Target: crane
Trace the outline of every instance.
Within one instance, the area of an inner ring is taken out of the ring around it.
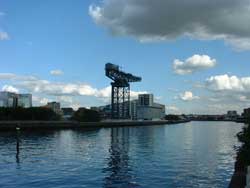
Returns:
[[[129,73],[127,73],[119,69],[119,66],[111,63],[106,63],[105,68],[105,72],[106,76],[112,80],[114,81],[112,82],[111,83],[111,118],[114,119],[129,119],[130,117],[129,111],[130,107],[130,83],[133,82],[139,82],[142,80],[141,77],[135,76]]]

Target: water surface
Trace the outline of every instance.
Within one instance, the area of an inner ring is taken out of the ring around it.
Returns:
[[[13,188],[31,188],[35,187],[44,188],[70,188],[77,187],[97,188],[101,187],[106,188],[112,187],[131,188],[138,187],[154,188],[197,187],[206,188],[227,187],[233,172],[234,160],[235,155],[234,146],[239,144],[235,135],[241,130],[242,124],[238,124],[231,122],[192,122],[175,125],[120,128],[108,128],[89,131],[83,130],[71,130],[28,132],[20,131],[19,133],[11,132],[0,132],[0,187]]]

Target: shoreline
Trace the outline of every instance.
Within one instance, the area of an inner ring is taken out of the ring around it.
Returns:
[[[248,169],[247,171],[248,165],[247,166],[246,161],[243,160],[239,150],[243,148],[245,143],[241,143],[243,144],[239,147],[237,152],[236,155],[234,166],[234,171],[229,184],[228,188],[245,188],[246,186],[247,181]],[[239,134],[241,131],[238,133]],[[243,132],[243,129],[242,130]]]
[[[172,124],[185,123],[190,121],[188,120],[178,120],[174,121],[162,120],[159,120],[155,121],[112,121],[92,122],[86,122],[66,121],[0,121],[0,131],[9,130],[16,130],[17,128],[23,130],[32,130],[51,129],[74,129],[95,128],[108,128],[117,127],[146,126],[159,125]]]

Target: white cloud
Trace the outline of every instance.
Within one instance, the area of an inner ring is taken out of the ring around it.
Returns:
[[[180,0],[105,0],[100,0],[101,6],[91,5],[89,8],[89,13],[95,22],[97,24],[105,27],[114,35],[122,35],[135,37],[141,41],[166,40],[176,39],[182,36],[186,36],[192,38],[202,40],[224,40],[229,44],[233,45],[238,49],[250,49],[250,27],[249,23],[250,17],[250,0],[244,0],[237,1],[233,0],[219,0],[221,1],[211,0],[209,1],[193,0],[186,1]]]
[[[187,74],[191,74],[198,71],[211,68],[215,66],[216,64],[216,60],[211,58],[207,55],[194,55],[191,57],[187,58],[184,62],[178,59],[175,59],[173,63],[173,68],[175,73],[178,74],[183,75]]]
[[[16,88],[10,85],[5,85],[2,87],[2,91],[5,91],[15,93],[19,93],[19,90]]]
[[[249,92],[250,94],[250,77],[244,77],[240,78],[236,76],[230,76],[226,74],[224,75],[222,75],[212,76],[206,80],[206,87],[211,90],[216,91],[222,91],[239,92]]]
[[[51,99],[44,97],[34,96],[33,94],[32,99],[33,103],[38,106],[42,105],[46,105],[48,102],[53,101]]]
[[[63,75],[65,73],[61,70],[51,70],[50,73],[51,75],[58,76]]]
[[[37,98],[36,103],[39,104],[43,104],[48,101],[47,99],[59,100],[65,104],[72,106],[77,106],[82,105],[81,101],[76,99],[80,97],[93,97],[98,100],[102,102],[108,103],[110,99],[111,95],[111,86],[99,89],[85,83],[72,83],[56,82],[52,82],[47,80],[43,80],[33,76],[26,76],[18,75],[10,73],[0,73],[0,80],[9,82],[16,87],[21,88],[23,90],[31,93],[38,97],[42,95],[43,97]],[[138,97],[138,94],[147,93],[146,91],[131,91],[131,99],[134,99]],[[86,101],[90,105],[94,104],[93,103]]]
[[[0,32],[0,41],[7,40],[11,39],[10,38],[7,32],[1,31]]]
[[[179,108],[173,105],[167,105],[165,106],[166,112],[166,114],[181,114],[181,112]]]
[[[180,94],[179,98],[184,101],[191,101],[197,99],[199,99],[199,97],[194,95],[193,94],[191,91],[185,91],[185,92]]]

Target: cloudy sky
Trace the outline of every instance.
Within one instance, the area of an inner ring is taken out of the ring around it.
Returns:
[[[107,104],[110,100],[110,80],[104,76],[104,66],[106,62],[118,64],[126,71],[133,73],[142,77],[142,82],[132,84],[132,97],[136,98],[139,93],[153,93],[157,101],[165,104],[167,113],[206,113],[211,114],[224,113],[228,110],[237,110],[241,112],[243,108],[250,106],[250,0],[154,0],[60,0],[43,0],[39,1],[27,0],[0,0],[0,90],[16,92],[29,92],[33,94],[34,105],[43,105],[49,101],[56,100],[60,101],[63,106],[71,106],[75,108],[82,106],[88,107]]]

